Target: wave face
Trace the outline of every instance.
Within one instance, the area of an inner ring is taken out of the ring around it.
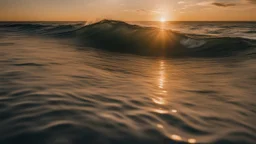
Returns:
[[[237,55],[243,52],[248,51],[253,54],[255,50],[256,40],[239,37],[218,37],[210,35],[187,34],[162,28],[140,26],[138,25],[134,25],[119,21],[108,20],[104,20],[99,22],[87,25],[81,23],[65,24],[41,24],[37,23],[23,24],[2,24],[1,27],[8,27],[20,31],[48,35],[65,38],[70,38],[76,41],[79,45],[83,45],[89,47],[93,47],[116,52],[131,53],[140,55],[163,56],[212,56],[216,57]]]

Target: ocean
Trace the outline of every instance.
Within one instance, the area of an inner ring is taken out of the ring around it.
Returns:
[[[0,22],[0,144],[7,144],[144,144],[256,144],[256,22],[250,22],[126,22],[110,20],[96,22]]]

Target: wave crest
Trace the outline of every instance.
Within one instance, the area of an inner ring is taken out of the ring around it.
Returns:
[[[145,27],[131,24],[121,21],[107,20],[103,20],[98,22],[85,25],[81,23],[71,24],[41,24],[43,23],[35,24],[34,23],[28,24],[15,24],[1,25],[5,27],[17,28],[31,32],[37,32],[45,34],[50,35],[61,37],[67,37],[73,39],[82,45],[87,46],[98,48],[111,51],[118,52],[131,53],[141,55],[166,56],[230,56],[234,55],[239,54],[239,52],[255,48],[256,41],[248,39],[241,38],[219,37],[200,36],[175,32],[168,30],[158,28],[150,27]]]

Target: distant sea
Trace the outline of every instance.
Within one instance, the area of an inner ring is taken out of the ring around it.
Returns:
[[[139,144],[256,144],[256,22],[128,22],[109,20],[104,20],[95,23],[85,22],[0,22],[0,144]]]

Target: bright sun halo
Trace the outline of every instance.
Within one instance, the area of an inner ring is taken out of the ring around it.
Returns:
[[[160,20],[163,24],[166,20],[164,17],[161,17]]]

